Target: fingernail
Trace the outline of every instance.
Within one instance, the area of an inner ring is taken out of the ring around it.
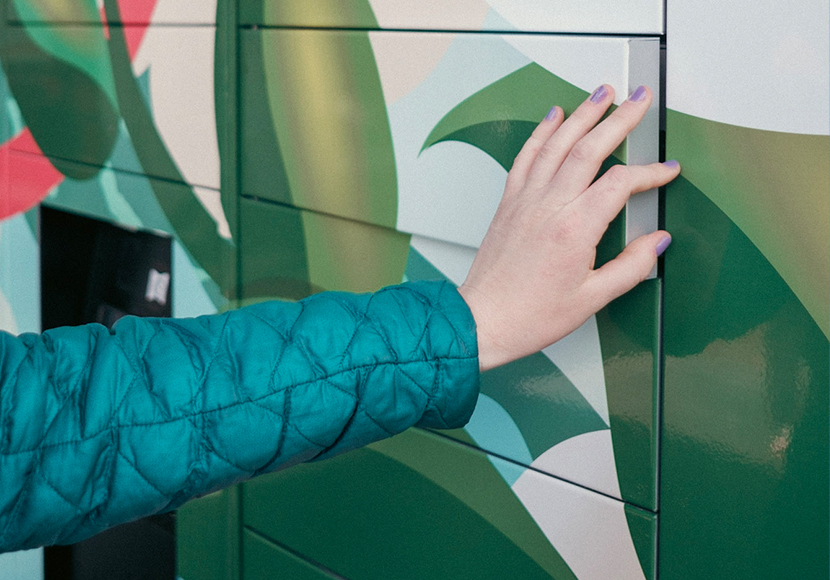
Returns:
[[[595,90],[589,98],[590,102],[597,104],[603,101],[608,94],[607,90],[603,84]]]
[[[635,91],[630,95],[629,100],[636,102],[642,101],[646,95],[646,88],[642,85],[637,87]]]
[[[679,167],[679,162],[676,160],[668,160],[663,162],[663,165],[671,169],[675,169]]]
[[[673,239],[669,236],[664,236],[658,243],[655,249],[656,256],[661,256],[669,246]]]
[[[550,109],[550,110],[545,117],[546,122],[547,121],[551,121],[556,117],[557,111],[556,106],[555,106]]]

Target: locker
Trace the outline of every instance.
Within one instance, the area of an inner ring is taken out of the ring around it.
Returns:
[[[7,54],[4,60],[10,84],[34,139],[14,141],[11,150],[49,156],[60,171],[79,179],[90,178],[103,166],[217,190],[220,186],[220,160],[214,92],[214,59],[216,32],[215,27],[145,27],[139,37],[134,34],[135,27],[66,26],[10,27]]]
[[[655,105],[643,122],[617,151],[612,163],[648,163],[658,156],[659,48],[658,39],[465,34],[258,29],[241,31],[240,189],[245,194],[477,248],[500,200],[506,173],[524,141],[553,105],[562,106],[568,114],[604,81],[615,87],[619,104],[641,83],[655,88]],[[649,192],[632,199],[626,218],[627,240],[657,228],[657,192]]]
[[[405,0],[375,0],[365,1],[319,0],[309,1],[243,0],[240,4],[240,22],[246,25],[315,28],[330,28],[337,27],[374,29],[496,31],[517,31],[622,34],[662,34],[664,5],[654,0],[639,0],[625,4],[602,0],[558,2],[554,5],[530,0],[467,0],[451,2],[409,2]]]
[[[667,83],[667,156],[679,159],[684,171],[666,190],[666,227],[676,238],[665,260],[665,371],[661,482],[660,570],[663,578],[711,578],[715,568],[728,578],[828,578],[828,332],[829,164],[828,112],[820,103],[828,99],[828,6],[817,1],[780,17],[733,6],[713,19],[706,2],[695,2],[696,19],[689,19],[687,5],[669,1]],[[747,98],[736,107],[735,95],[756,95],[763,88],[764,98]],[[710,42],[728,33],[733,42]]]

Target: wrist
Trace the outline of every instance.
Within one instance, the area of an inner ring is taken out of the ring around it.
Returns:
[[[469,286],[465,283],[458,287],[458,291],[470,310],[476,325],[476,333],[478,348],[479,370],[483,372],[509,362],[509,357],[505,356],[493,331],[492,316],[495,306],[488,297],[473,287]]]

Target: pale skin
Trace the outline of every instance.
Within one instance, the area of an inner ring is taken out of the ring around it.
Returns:
[[[470,308],[477,326],[480,368],[484,371],[532,354],[568,335],[604,306],[646,279],[671,238],[667,232],[660,230],[632,241],[619,256],[596,270],[594,266],[597,245],[611,220],[619,213],[631,195],[667,184],[681,172],[678,165],[657,163],[643,166],[615,166],[594,182],[600,166],[644,116],[654,96],[646,87],[643,100],[627,100],[602,122],[598,122],[614,100],[613,88],[604,84],[607,94],[600,102],[584,101],[566,121],[562,110],[557,107],[552,117],[541,122],[516,158],[507,179],[502,200],[467,277],[458,290]]]

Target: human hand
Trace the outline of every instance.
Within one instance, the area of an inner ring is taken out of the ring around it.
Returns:
[[[677,162],[656,163],[645,166],[614,166],[592,184],[601,164],[643,118],[653,98],[650,89],[641,86],[605,120],[597,124],[614,100],[613,88],[603,84],[565,121],[562,109],[556,106],[535,130],[515,160],[508,175],[503,198],[464,283],[458,289],[471,310],[477,325],[480,367],[483,371],[531,354],[559,340],[583,324],[594,313],[647,278],[658,258],[672,240],[666,231],[658,231],[633,240],[619,256],[595,270],[596,248],[606,228],[633,194],[664,185],[676,177],[680,170]]]

